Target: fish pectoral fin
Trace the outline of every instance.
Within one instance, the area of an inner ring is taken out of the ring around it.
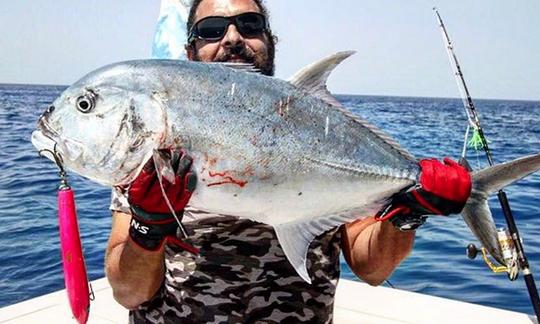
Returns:
[[[344,60],[356,52],[352,51],[345,51],[343,52],[339,52],[326,58],[311,64],[305,67],[299,71],[288,80],[291,84],[315,96],[332,105],[339,107],[343,107],[341,103],[327,90],[326,83],[328,78],[333,69],[339,65]]]

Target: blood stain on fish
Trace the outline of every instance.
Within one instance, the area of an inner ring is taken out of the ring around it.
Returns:
[[[244,187],[247,183],[247,181],[244,181],[236,179],[229,175],[229,171],[220,172],[216,172],[208,171],[208,175],[211,177],[220,177],[224,180],[207,184],[208,187],[219,185],[229,184],[233,184],[238,186],[240,187]]]

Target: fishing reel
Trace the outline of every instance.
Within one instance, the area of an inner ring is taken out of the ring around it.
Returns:
[[[507,229],[502,228],[497,230],[498,242],[501,249],[505,265],[496,265],[495,262],[490,260],[489,253],[486,248],[482,247],[479,249],[472,243],[467,246],[466,251],[468,258],[472,260],[476,258],[479,252],[481,252],[484,261],[491,270],[495,273],[501,273],[506,272],[509,280],[512,281],[517,280],[519,272],[518,254],[512,237]]]

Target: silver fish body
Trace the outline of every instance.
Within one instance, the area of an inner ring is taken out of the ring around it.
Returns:
[[[74,169],[85,176],[91,174],[93,179],[106,185],[119,185],[132,179],[138,170],[130,164],[126,164],[128,152],[138,152],[136,166],[140,166],[156,148],[183,147],[193,156],[199,184],[190,204],[208,210],[253,218],[273,225],[317,214],[325,215],[352,210],[363,211],[363,207],[378,202],[368,213],[375,211],[391,194],[414,183],[419,168],[412,157],[393,143],[367,123],[281,80],[238,71],[223,66],[165,60],[149,60],[121,63],[96,71],[72,86],[54,103],[57,120],[50,116],[47,124],[57,132],[71,126],[78,134],[77,138],[70,136],[70,141],[79,144],[81,153],[72,159],[70,149],[60,150],[69,168],[69,161],[80,161]],[[73,100],[89,92],[96,95],[96,111],[85,114],[77,111]],[[109,84],[116,89],[124,87],[120,95],[135,94],[130,98],[112,100],[104,96],[115,91],[106,89]],[[104,113],[97,111],[102,102],[109,100],[122,105],[106,108]],[[81,117],[80,124],[72,117],[74,113]],[[94,117],[95,125],[88,121]]]
[[[164,146],[183,146],[193,154],[199,177],[199,189],[190,202],[196,206],[218,212],[246,217],[273,225],[277,225],[318,215],[329,215],[337,213],[359,213],[356,217],[369,215],[377,211],[386,198],[415,181],[419,166],[404,151],[387,142],[388,138],[376,134],[359,119],[278,79],[234,71],[229,68],[183,64],[194,70],[182,73],[193,77],[179,80],[173,76],[172,84],[184,83],[180,91],[174,89],[165,100],[169,107],[180,107],[179,111],[171,109],[170,138],[178,142],[165,142]],[[205,89],[205,83],[212,86]],[[195,102],[191,106],[185,102]]]
[[[362,217],[373,215],[385,205],[393,194],[415,183],[419,170],[416,160],[387,135],[335,103],[323,87],[330,70],[352,53],[340,53],[307,69],[292,83],[219,65],[167,60],[145,60],[119,63],[102,68],[88,75],[70,87],[53,103],[55,110],[42,116],[32,139],[37,149],[50,148],[55,143],[67,167],[95,181],[112,186],[130,183],[156,149],[179,147],[186,149],[194,158],[193,166],[198,176],[197,188],[189,204],[207,211],[243,217],[272,225],[289,260],[304,279],[310,280],[305,267],[305,257],[309,244],[314,237],[331,228]],[[497,236],[492,225],[480,239],[485,242]],[[92,111],[81,111],[78,101],[88,99]],[[489,213],[488,223],[494,224]],[[496,246],[491,249],[498,254]]]

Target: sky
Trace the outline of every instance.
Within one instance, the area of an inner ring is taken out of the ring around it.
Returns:
[[[336,0],[330,1],[308,0],[267,0],[272,28],[279,38],[276,57],[276,76],[286,79],[302,67],[337,51],[356,50],[356,54],[342,63],[330,77],[328,87],[333,93],[343,94],[442,97],[460,97],[432,7],[438,6],[452,40],[473,98],[540,100],[540,2],[536,0],[507,1],[499,0],[453,0],[439,1],[417,0]],[[160,5],[160,0],[31,0],[0,0],[0,83],[56,84],[65,85],[71,84],[87,73],[103,65],[124,60],[149,58]]]

